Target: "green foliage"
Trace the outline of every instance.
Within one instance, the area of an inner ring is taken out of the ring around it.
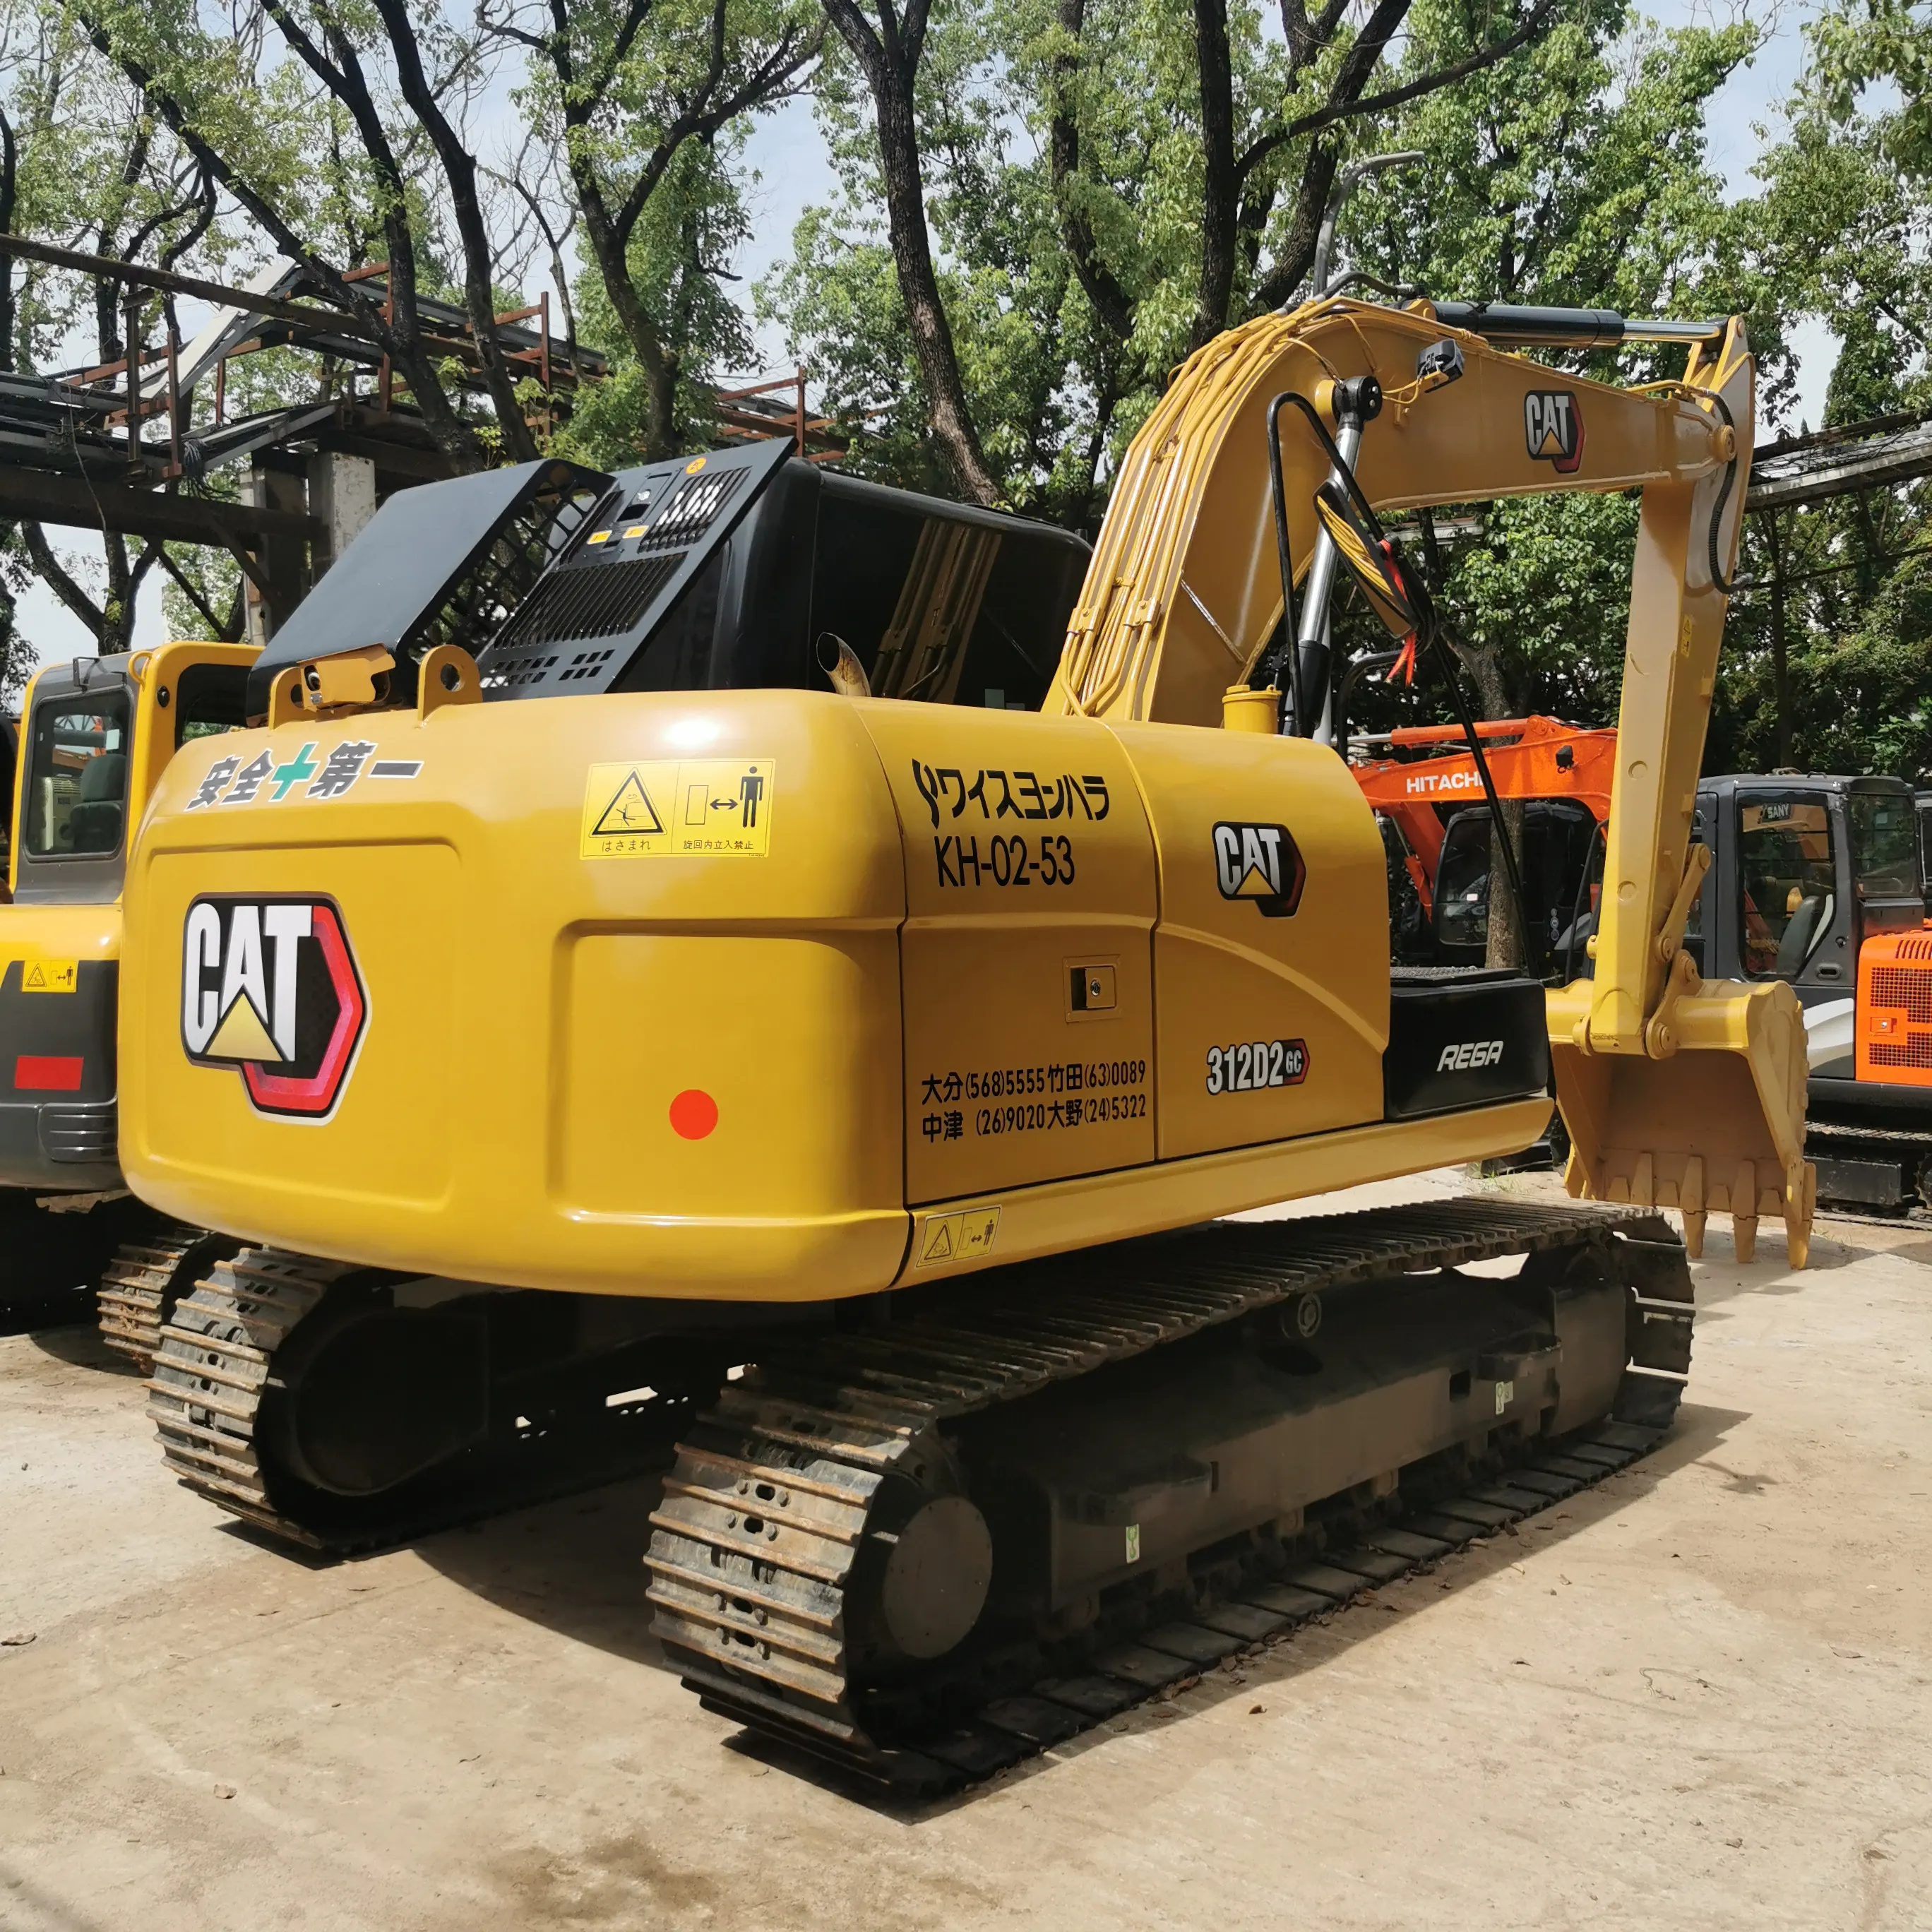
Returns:
[[[724,292],[718,271],[751,236],[735,140],[724,147],[692,141],[682,146],[664,174],[633,232],[626,257],[634,289],[656,334],[678,358],[674,435],[683,446],[701,446],[712,440],[711,383],[721,371],[744,364],[752,352],[746,314]],[[598,467],[624,466],[642,460],[648,446],[649,377],[612,305],[604,281],[584,248],[584,263],[573,283],[573,302],[580,340],[607,346],[610,375],[580,391],[574,415],[553,442],[554,453]]]
[[[1881,133],[1885,151],[1898,167],[1922,178],[1932,173],[1932,9],[1916,0],[1840,0],[1809,25],[1808,32],[1816,58],[1815,74],[1822,105],[1839,123],[1849,121],[1874,84],[1890,83],[1897,91],[1900,105],[1885,117]]]
[[[1780,312],[1751,257],[1749,211],[1727,206],[1706,159],[1706,114],[1712,97],[1757,46],[1750,26],[1658,32],[1621,0],[1591,0],[1539,40],[1460,86],[1425,96],[1400,114],[1376,146],[1424,151],[1428,164],[1382,174],[1352,202],[1343,224],[1346,263],[1443,297],[1610,308],[1625,314],[1694,316],[1745,310],[1760,360],[1777,380],[1783,361]],[[1507,500],[1483,510],[1480,539],[1445,544],[1442,600],[1493,716],[1539,711],[1592,724],[1614,722],[1620,687],[1637,510],[1634,499],[1559,495]],[[1410,18],[1416,33],[1404,70],[1419,74],[1463,57],[1483,42],[1485,13],[1466,0],[1424,0]],[[1364,726],[1381,729],[1422,713],[1439,722],[1450,715],[1445,695],[1426,677],[1414,694],[1371,689],[1357,710]],[[1652,356],[1554,356],[1562,365],[1622,382],[1680,374],[1682,351]]]
[[[1714,708],[1707,770],[1760,770],[1788,760],[1808,769],[1918,777],[1932,771],[1932,494],[1923,482],[1836,498],[1750,521],[1744,562],[1750,585],[1734,602]],[[1828,19],[1818,43],[1821,60],[1795,104],[1790,131],[1760,166],[1765,190],[1756,206],[1762,265],[1793,312],[1823,320],[1840,343],[1825,400],[1827,427],[1922,410],[1932,403],[1925,347],[1932,321],[1932,284],[1924,251],[1932,228],[1932,182],[1898,164],[1912,102],[1876,118],[1857,115],[1831,61],[1836,30]],[[1776,659],[1780,628],[1786,663],[1781,731]],[[1772,593],[1774,574],[1785,586],[1781,603]]]

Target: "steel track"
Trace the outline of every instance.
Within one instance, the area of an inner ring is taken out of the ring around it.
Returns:
[[[486,1448],[466,1452],[419,1478],[364,1498],[338,1498],[310,1488],[284,1468],[260,1430],[264,1400],[278,1383],[278,1355],[304,1320],[315,1313],[334,1284],[361,1271],[348,1264],[259,1247],[218,1262],[162,1328],[147,1404],[170,1468],[185,1485],[236,1516],[282,1542],[340,1556],[382,1548],[458,1524],[664,1466],[671,1438],[689,1406],[662,1400],[612,1410],[598,1393],[559,1430],[553,1416],[515,1431],[499,1432]],[[543,1409],[542,1388],[524,1376],[518,1392],[534,1418]]]
[[[99,1331],[105,1346],[134,1364],[144,1374],[152,1373],[165,1325],[185,1286],[182,1274],[194,1263],[197,1250],[217,1251],[224,1246],[231,1252],[240,1245],[171,1220],[163,1222],[147,1238],[118,1247],[104,1273],[97,1295]]]
[[[1010,1270],[997,1287],[983,1277],[924,1315],[874,1333],[843,1336],[773,1356],[723,1394],[680,1445],[647,1557],[656,1635],[704,1706],[857,1777],[926,1795],[970,1782],[1115,1713],[1184,1676],[1579,1490],[1643,1454],[1660,1438],[1676,1408],[1690,1357],[1690,1284],[1680,1242],[1654,1212],[1468,1200],[1274,1224],[1235,1224]],[[1516,1465],[1400,1522],[1374,1520],[1310,1562],[1283,1562],[1279,1545],[1202,1564],[1184,1596],[1118,1603],[1078,1638],[969,1641],[911,1683],[869,1690],[860,1678],[846,1595],[882,1485],[932,1454],[941,1426],[1304,1294],[1388,1276],[1592,1243],[1604,1244],[1630,1291],[1630,1358],[1610,1416],[1562,1441],[1526,1444]]]

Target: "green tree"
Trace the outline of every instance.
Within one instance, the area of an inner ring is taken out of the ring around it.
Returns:
[[[1924,575],[1932,544],[1932,494],[1922,482],[1837,496],[1798,508],[1760,512],[1748,528],[1744,584],[1734,602],[1718,691],[1707,768],[1752,770],[1787,766],[1916,776],[1932,766],[1932,631]],[[1762,272],[1791,310],[1826,323],[1840,345],[1826,396],[1824,429],[1921,412],[1932,400],[1925,346],[1932,324],[1932,274],[1924,257],[1932,219],[1927,178],[1900,165],[1898,114],[1864,116],[1851,110],[1822,56],[1792,104],[1789,134],[1760,164],[1764,190],[1754,211]]]
[[[846,53],[820,95],[842,194],[800,228],[792,265],[764,293],[800,350],[842,378],[870,358],[882,385],[866,402],[905,424],[896,392],[910,386],[934,458],[954,487],[973,498],[1090,515],[1110,460],[1144,414],[1174,363],[1236,320],[1288,299],[1309,274],[1323,211],[1353,128],[1479,73],[1547,30],[1556,0],[1536,0],[1450,62],[1382,86],[1412,0],[1378,0],[1359,21],[1337,0],[1312,14],[1288,0],[1273,34],[1258,5],[1204,0],[979,0],[933,17],[927,2],[822,0]],[[867,331],[878,348],[824,334],[844,322]]]
[[[743,343],[742,326],[719,290],[723,256],[745,236],[734,133],[749,112],[784,99],[806,83],[823,38],[814,8],[800,0],[530,0],[488,19],[489,32],[527,51],[530,63],[520,99],[559,149],[598,294],[578,293],[578,309],[601,326],[599,340],[626,352],[616,394],[592,398],[575,441],[603,440],[620,424],[634,453],[655,459],[680,447],[691,418],[692,395],[678,392],[693,357],[701,365]]]

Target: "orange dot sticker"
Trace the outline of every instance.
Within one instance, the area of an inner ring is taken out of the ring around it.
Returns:
[[[716,1127],[719,1112],[714,1098],[701,1089],[687,1089],[676,1095],[669,1107],[669,1122],[679,1136],[690,1141],[706,1138]]]

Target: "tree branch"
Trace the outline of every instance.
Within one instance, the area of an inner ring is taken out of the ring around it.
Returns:
[[[64,568],[50,546],[41,525],[37,521],[22,521],[18,526],[37,574],[54,592],[59,601],[87,628],[98,646],[106,626],[105,613]]]

